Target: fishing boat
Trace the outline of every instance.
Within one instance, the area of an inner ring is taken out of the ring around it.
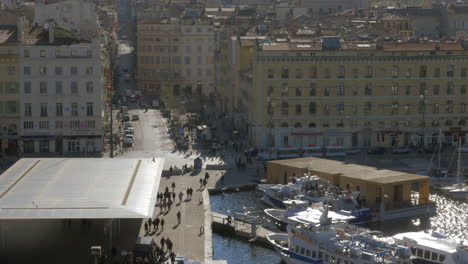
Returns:
[[[354,224],[360,224],[368,222],[372,220],[371,210],[368,208],[362,208],[357,202],[357,198],[360,192],[353,192],[349,194],[343,194],[336,197],[330,197],[320,205],[318,202],[315,206],[309,207],[305,207],[304,204],[299,201],[287,204],[287,209],[278,209],[272,208],[264,210],[265,214],[270,217],[279,230],[285,231],[288,224],[303,223],[307,223],[314,220],[323,213],[323,210],[327,209],[331,215],[332,219],[337,219],[340,221],[345,221]]]
[[[257,188],[263,192],[262,201],[271,207],[285,209],[286,207],[285,201],[290,200],[295,200],[299,199],[309,201],[310,203],[314,203],[324,201],[331,188],[328,181],[317,176],[314,176],[307,174],[302,177],[296,179],[294,183],[290,183],[286,185],[280,184],[264,187],[260,186]]]
[[[411,264],[411,254],[407,248],[403,246],[389,243],[388,240],[383,239],[380,232],[373,231],[342,223],[338,224],[328,224],[312,225],[308,225],[288,226],[287,233],[275,233],[267,235],[268,240],[280,256],[285,263],[292,264],[303,264],[307,263],[322,264],[328,263],[355,264]]]
[[[413,264],[464,264],[468,263],[468,246],[454,241],[439,233],[434,232],[430,233],[425,231],[413,232],[401,233],[393,236],[396,242],[410,249],[412,256]]]

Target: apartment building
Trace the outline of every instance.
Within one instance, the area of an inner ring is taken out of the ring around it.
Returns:
[[[251,143],[261,147],[295,147],[300,148],[310,146],[341,146],[347,148],[376,146],[395,147],[404,145],[425,146],[436,143],[440,132],[442,134],[444,143],[456,145],[459,136],[464,144],[466,140],[468,114],[466,107],[468,100],[467,94],[468,54],[461,42],[429,41],[397,42],[344,42],[335,37],[326,37],[307,42],[276,41],[258,40],[255,47],[250,49],[252,53],[252,79],[245,74],[242,92],[247,95],[238,99],[248,108],[245,117]]]
[[[204,95],[208,96],[215,92],[215,77],[214,66],[215,40],[214,27],[210,21],[202,18],[196,19],[171,18],[169,19],[145,19],[138,22],[137,43],[137,57],[138,63],[137,76],[138,86],[146,95],[159,96],[171,104],[180,102],[180,96]]]
[[[21,123],[20,127],[21,143],[21,148],[24,153],[80,153],[84,155],[103,151],[103,119],[104,105],[103,72],[101,60],[101,48],[97,41],[93,42],[75,38],[73,34],[60,28],[50,25],[48,29],[41,27],[35,27],[31,29],[20,45],[19,50],[20,63],[19,67],[21,81],[20,88],[20,103]]]
[[[16,26],[0,26],[0,152],[4,153],[17,154],[18,135],[19,115],[19,107],[18,103],[19,99],[18,47],[17,42],[18,43]]]

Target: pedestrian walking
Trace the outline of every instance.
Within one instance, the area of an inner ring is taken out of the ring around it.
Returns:
[[[161,228],[162,231],[165,223],[165,222],[163,218],[162,218],[160,222]]]
[[[181,190],[179,193],[179,203],[181,203],[183,198],[183,193]]]
[[[190,187],[190,192],[189,196],[190,194],[190,200],[192,198],[193,190],[194,189]]]
[[[166,241],[164,237],[161,237],[160,242],[162,251],[164,248],[164,246]]]
[[[203,179],[201,178],[199,179],[200,183],[200,188],[199,189],[201,190],[203,186]]]
[[[174,264],[175,262],[175,253],[173,252],[171,252],[169,256],[170,258],[171,264]]]
[[[173,191],[174,191],[175,187],[176,187],[175,182],[174,183],[173,181],[171,186]]]
[[[178,211],[177,216],[178,225],[182,224],[181,223],[181,213],[182,212]]]
[[[166,241],[166,245],[167,247],[169,252],[172,252],[173,244],[171,240],[169,239],[171,238],[167,238]]]
[[[152,220],[150,217],[147,221],[148,225],[148,231],[151,232],[152,226]]]
[[[158,217],[157,217],[153,220],[153,224],[155,231],[159,231],[159,221],[160,221]]]
[[[145,234],[146,237],[148,234],[148,225],[146,221],[144,224]]]
[[[175,202],[175,199],[176,195],[174,191],[172,194],[172,201]]]

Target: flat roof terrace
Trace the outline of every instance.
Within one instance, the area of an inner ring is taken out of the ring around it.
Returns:
[[[11,167],[0,176],[0,219],[80,219],[145,218],[152,217],[163,165],[163,159],[120,159],[82,158],[26,158],[20,160]]]

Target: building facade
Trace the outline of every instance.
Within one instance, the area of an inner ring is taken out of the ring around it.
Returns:
[[[16,26],[1,26],[0,29],[0,152],[12,154],[17,154],[18,135],[19,115],[19,77],[17,35]]]
[[[21,85],[20,86],[20,102],[21,124],[20,128],[21,140],[21,148],[24,153],[80,153],[84,155],[103,151],[103,139],[104,91],[103,72],[101,60],[101,49],[99,43],[93,42],[54,40],[49,29],[49,41],[44,41],[39,38],[33,43],[23,42],[19,48]]]
[[[214,26],[207,20],[198,20],[194,23],[191,19],[187,20],[172,18],[171,19],[138,21],[137,54],[138,66],[137,73],[138,88],[148,95],[159,96],[164,100],[174,103],[180,102],[180,96],[204,95],[208,96],[215,93],[215,81],[214,64],[215,42]]]
[[[240,99],[248,105],[247,126],[251,143],[262,148],[270,148],[320,146],[320,147],[339,146],[347,148],[355,148],[375,146],[396,147],[404,145],[427,146],[436,143],[441,132],[444,143],[456,145],[459,138],[465,143],[467,130],[467,67],[468,53],[459,42],[435,42],[361,43],[341,42],[337,40],[324,39],[304,44],[285,42],[274,43],[265,41],[259,42],[253,52],[253,78],[245,90],[250,92],[247,100]]]

